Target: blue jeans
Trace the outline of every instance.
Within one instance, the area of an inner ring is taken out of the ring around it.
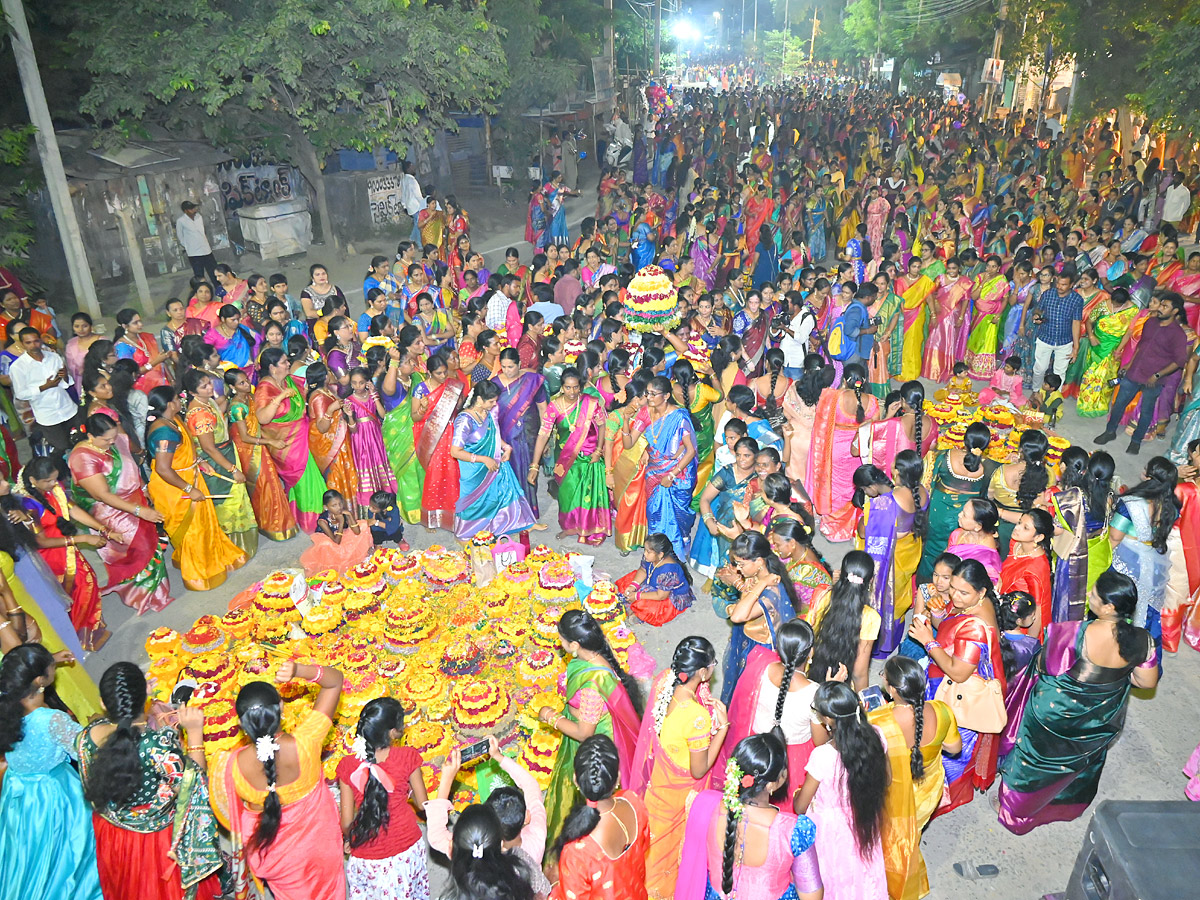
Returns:
[[[1113,400],[1106,433],[1116,434],[1124,411],[1137,393],[1141,391],[1141,399],[1136,427],[1132,436],[1132,441],[1138,444],[1142,441],[1150,425],[1157,400],[1162,390],[1161,381],[1152,385],[1137,383],[1126,377],[1122,377]]]
[[[795,382],[797,380],[803,375],[804,371],[803,367],[793,367],[785,366],[783,369],[783,374],[788,378]]]

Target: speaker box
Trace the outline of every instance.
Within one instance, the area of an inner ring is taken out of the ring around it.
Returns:
[[[1175,900],[1200,896],[1200,804],[1187,801],[1120,801],[1106,800],[1097,805],[1062,900]]]

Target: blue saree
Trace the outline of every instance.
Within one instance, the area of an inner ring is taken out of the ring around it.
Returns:
[[[484,463],[459,460],[459,495],[455,507],[454,534],[461,540],[468,540],[481,530],[491,531],[498,537],[526,530],[537,521],[526,499],[520,483],[512,468],[503,461],[495,471],[489,471]],[[452,444],[470,453],[500,459],[501,445],[498,418],[494,409],[481,424],[468,412],[461,412],[454,421]]]

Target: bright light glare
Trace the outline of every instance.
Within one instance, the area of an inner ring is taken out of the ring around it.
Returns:
[[[700,40],[701,36],[699,31],[695,25],[689,21],[681,19],[674,22],[672,26],[672,31],[677,40],[684,42],[695,42]]]

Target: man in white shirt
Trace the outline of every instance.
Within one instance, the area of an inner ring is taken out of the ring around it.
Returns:
[[[1191,205],[1191,193],[1183,182],[1183,172],[1177,171],[1174,175],[1172,184],[1166,189],[1162,215],[1162,222],[1171,224],[1178,230]]]
[[[784,372],[787,377],[796,380],[803,374],[804,361],[809,351],[809,339],[817,323],[815,314],[810,306],[801,299],[799,293],[793,291],[788,294],[788,312],[791,318],[790,323],[783,333],[779,346],[784,354]]]
[[[412,219],[412,229],[409,240],[421,245],[420,233],[417,224],[417,218],[420,211],[426,204],[418,181],[412,173],[412,163],[405,160],[402,164],[403,175],[401,177],[401,202],[406,212]]]
[[[35,328],[25,327],[17,335],[24,352],[11,364],[10,373],[14,395],[17,399],[29,402],[35,420],[36,430],[56,452],[65,456],[70,448],[70,431],[77,421],[80,409],[66,389],[72,382],[66,370],[64,360],[57,353],[43,348],[41,335]]]
[[[181,205],[182,214],[175,222],[176,235],[191,265],[195,279],[201,279],[207,274],[210,286],[216,286],[216,275],[215,271],[216,261],[205,232],[204,219],[198,215],[198,205],[191,201],[184,201]]]

